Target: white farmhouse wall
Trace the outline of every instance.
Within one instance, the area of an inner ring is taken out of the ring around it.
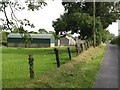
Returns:
[[[55,47],[55,43],[51,43],[50,47]]]
[[[55,46],[60,46],[60,40],[56,40],[55,42]]]

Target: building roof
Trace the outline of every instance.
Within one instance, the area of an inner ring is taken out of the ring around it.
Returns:
[[[66,36],[66,38],[70,40],[70,41],[74,41],[75,43],[75,40],[71,37]]]
[[[68,39],[70,43],[76,43],[76,42],[72,37],[64,36],[66,37],[62,37]]]
[[[29,35],[33,38],[35,38],[48,39],[55,37],[51,34],[31,34]],[[21,35],[18,33],[10,33],[8,36],[8,38],[21,38]]]

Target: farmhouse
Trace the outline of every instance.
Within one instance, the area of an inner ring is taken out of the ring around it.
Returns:
[[[66,36],[64,37],[63,37],[56,41],[56,46],[72,46],[76,44],[76,41],[71,37]]]
[[[55,45],[55,39],[53,35],[51,34],[30,34],[30,35],[32,39],[31,38],[30,42],[27,47],[33,48],[46,47],[54,47]],[[21,36],[19,33],[15,34],[17,33],[12,33],[10,34],[9,34],[7,38],[8,46],[9,47],[25,47],[25,42],[24,44]]]

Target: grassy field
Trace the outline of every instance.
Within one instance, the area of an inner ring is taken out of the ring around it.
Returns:
[[[16,85],[17,88],[92,88],[96,79],[97,75],[97,73],[101,65],[102,59],[103,59],[106,48],[106,45],[101,45],[101,46],[94,48],[90,48],[86,51],[85,51],[78,56],[74,58],[70,61],[61,66],[61,67],[46,73],[40,76],[40,77],[26,83]]]
[[[43,74],[49,71],[53,70],[57,68],[56,65],[56,63],[54,51],[53,49],[55,48],[17,48],[3,47],[2,50],[2,84],[3,88],[11,88],[16,86],[16,85],[30,81],[29,75],[29,71],[28,56],[29,54],[33,54],[34,60],[34,67],[35,75],[35,79],[42,75]],[[60,55],[60,60],[61,64],[65,64],[64,63],[69,61],[68,57],[67,48],[68,47],[58,47]],[[75,54],[75,48],[73,47],[71,47],[72,53],[72,57],[73,57],[77,56]]]

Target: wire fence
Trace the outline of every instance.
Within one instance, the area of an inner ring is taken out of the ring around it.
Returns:
[[[11,61],[9,67],[10,68],[5,69],[4,75],[5,77],[3,81],[4,84],[4,80],[6,82],[8,82],[7,80],[10,76],[11,80],[15,80],[14,82],[18,81],[18,80],[22,82],[29,80],[29,76],[31,79],[36,78],[41,75],[51,70],[53,70],[58,67],[59,67],[63,64],[67,62],[72,58],[78,55],[85,50],[91,46],[84,43],[82,43],[82,44],[74,46],[62,47],[57,47],[53,49],[47,50],[47,49],[43,51],[39,52],[34,51],[34,52],[31,53],[30,51],[26,51],[26,55],[22,56],[22,55],[18,57],[19,58],[15,61]],[[23,59],[22,61],[23,57],[25,57],[24,61]]]

